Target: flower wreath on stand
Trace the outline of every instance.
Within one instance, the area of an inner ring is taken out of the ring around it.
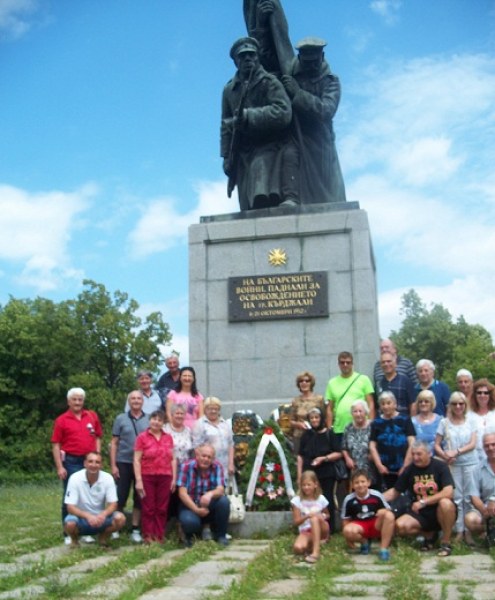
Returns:
[[[264,422],[259,431],[250,442],[245,464],[241,474],[241,488],[246,499],[247,510],[260,511],[283,511],[290,510],[290,500],[294,495],[293,483],[296,479],[296,472],[295,463],[282,432],[275,422]]]

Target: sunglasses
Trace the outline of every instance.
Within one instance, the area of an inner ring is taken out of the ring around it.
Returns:
[[[309,379],[302,379],[298,382],[301,383],[309,383],[312,381]]]
[[[476,393],[476,395],[489,395],[490,393],[489,391],[479,390],[477,390]]]

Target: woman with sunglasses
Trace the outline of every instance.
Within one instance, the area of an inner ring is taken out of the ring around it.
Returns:
[[[456,534],[456,541],[460,542],[464,538],[468,545],[473,545],[473,540],[469,531],[465,529],[464,518],[466,513],[471,510],[470,495],[471,482],[479,465],[478,454],[476,448],[477,434],[475,421],[467,415],[467,400],[464,394],[460,392],[454,392],[450,398],[446,418],[441,419],[435,439],[435,455],[448,463],[455,483],[454,500],[457,507]]]
[[[488,430],[490,431],[495,430],[495,387],[485,378],[476,381],[473,385],[473,392],[470,404],[471,411],[470,415],[476,425],[477,435],[477,447],[479,459],[485,458],[485,453],[482,446],[482,442],[483,434]]]
[[[324,414],[323,396],[314,394],[315,378],[313,374],[307,371],[305,371],[297,375],[296,380],[296,385],[299,390],[300,395],[294,398],[292,402],[290,417],[290,423],[291,429],[290,434],[290,438],[292,442],[294,455],[297,456],[299,452],[300,441],[304,431],[311,428],[308,419],[308,414],[311,409],[318,408]]]
[[[411,419],[416,432],[416,439],[423,441],[429,445],[432,454],[434,454],[435,437],[437,432],[438,426],[442,418],[440,415],[434,412],[436,405],[436,398],[434,393],[430,390],[422,390],[418,395],[416,401],[416,414]]]

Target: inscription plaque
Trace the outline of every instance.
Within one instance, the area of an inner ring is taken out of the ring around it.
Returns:
[[[273,274],[237,277],[229,277],[228,282],[228,292],[229,322],[244,321],[324,317],[328,316],[328,289],[327,272],[322,271],[275,275]]]

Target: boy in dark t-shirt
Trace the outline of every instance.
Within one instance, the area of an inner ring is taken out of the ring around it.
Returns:
[[[380,539],[380,547],[379,558],[385,561],[389,560],[390,556],[389,548],[394,531],[395,519],[388,503],[380,492],[370,489],[371,480],[366,471],[357,469],[351,476],[351,483],[354,491],[344,499],[341,515],[343,526],[343,534],[350,548],[354,548],[356,542],[361,543],[360,554],[369,554],[371,539]]]

